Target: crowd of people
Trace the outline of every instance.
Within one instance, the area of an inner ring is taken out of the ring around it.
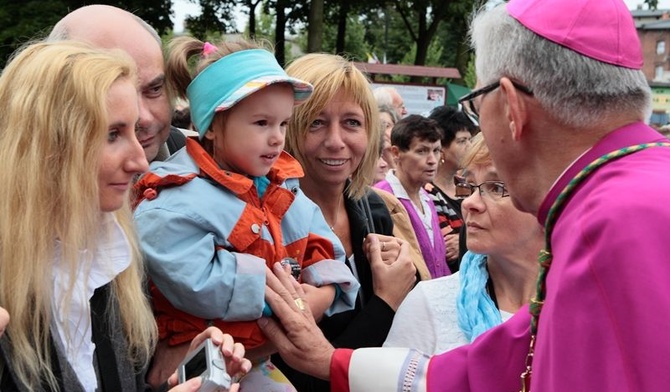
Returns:
[[[665,249],[670,209],[664,199],[670,188],[670,141],[644,123],[650,111],[650,90],[642,72],[641,48],[632,19],[623,1],[513,0],[476,11],[469,34],[476,57],[477,88],[460,100],[459,108],[438,106],[425,116],[408,113],[401,95],[391,87],[372,89],[367,76],[341,55],[318,53],[304,54],[282,69],[270,49],[248,38],[212,43],[185,36],[173,38],[164,50],[154,29],[132,13],[107,5],[84,6],[65,15],[46,37],[17,50],[0,76],[0,158],[3,162],[0,233],[0,391],[197,391],[203,379],[177,377],[178,365],[208,338],[220,352],[232,381],[230,391],[564,391],[568,390],[655,391],[670,385],[663,363],[670,353],[664,329],[670,297],[664,291],[670,276]]]

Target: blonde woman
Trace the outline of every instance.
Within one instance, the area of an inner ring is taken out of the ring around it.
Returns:
[[[0,159],[4,165],[0,179],[5,186],[0,191],[0,303],[12,317],[0,341],[0,390],[43,391],[145,390],[144,371],[152,355],[157,335],[152,313],[143,290],[143,267],[133,232],[128,204],[128,191],[135,176],[148,169],[146,159],[134,132],[139,110],[134,62],[123,53],[99,51],[81,43],[36,43],[19,52],[4,70],[0,79]],[[223,348],[232,374],[251,365],[243,357],[243,348],[226,336]],[[198,378],[174,390],[196,390],[200,383]],[[219,331],[213,338],[223,344],[224,337]],[[203,340],[203,334],[195,342]]]
[[[478,134],[464,156],[462,177],[457,177],[455,195],[462,198],[463,217],[468,231],[467,242],[469,251],[465,253],[460,271],[452,275],[420,283],[405,299],[399,309],[384,347],[411,347],[427,354],[438,354],[471,342],[482,333],[508,319],[529,301],[534,291],[538,269],[537,256],[544,243],[542,229],[534,216],[516,209],[494,165],[482,135]]]
[[[339,56],[324,54],[308,54],[294,61],[286,70],[289,75],[310,83],[315,87],[312,95],[304,104],[296,108],[289,121],[286,139],[286,148],[303,166],[305,174],[300,180],[300,185],[305,194],[319,206],[329,226],[344,245],[347,263],[361,285],[355,309],[323,318],[319,323],[326,337],[337,346],[354,348],[359,347],[380,346],[385,339],[397,307],[416,281],[415,269],[410,258],[399,253],[403,241],[392,236],[393,224],[383,200],[369,188],[379,156],[379,142],[381,135],[377,106],[366,78],[351,62]],[[298,373],[277,362],[299,391],[328,391],[326,383]],[[370,233],[377,233],[385,251],[383,255],[388,264],[386,269],[372,269],[366,256]]]

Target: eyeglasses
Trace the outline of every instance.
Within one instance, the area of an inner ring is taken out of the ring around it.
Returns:
[[[463,111],[473,123],[474,125],[479,126],[479,117],[478,110],[475,104],[475,100],[478,96],[486,94],[494,90],[500,86],[500,81],[498,81],[473,91],[458,100],[459,104],[463,106]],[[519,90],[529,95],[533,95],[532,89],[514,81],[511,81],[512,85]]]
[[[474,194],[476,189],[479,191],[480,196],[487,195],[494,200],[499,200],[505,197],[509,197],[509,194],[503,182],[499,181],[485,181],[478,185],[467,183],[463,177],[455,176],[454,178],[454,182],[456,186],[455,191],[455,196],[462,199],[466,198]]]

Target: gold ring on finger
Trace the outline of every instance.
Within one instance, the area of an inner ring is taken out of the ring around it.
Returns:
[[[299,298],[294,299],[294,301],[296,305],[300,311],[304,311],[306,308],[303,300],[299,296]]]

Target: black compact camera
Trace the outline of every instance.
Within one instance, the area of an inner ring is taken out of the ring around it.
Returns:
[[[181,362],[178,368],[178,376],[180,385],[193,377],[202,377],[202,382],[199,392],[227,392],[231,385],[231,377],[227,373],[224,359],[219,347],[214,345],[210,338],[202,343],[193,351],[187,355],[185,359]]]

